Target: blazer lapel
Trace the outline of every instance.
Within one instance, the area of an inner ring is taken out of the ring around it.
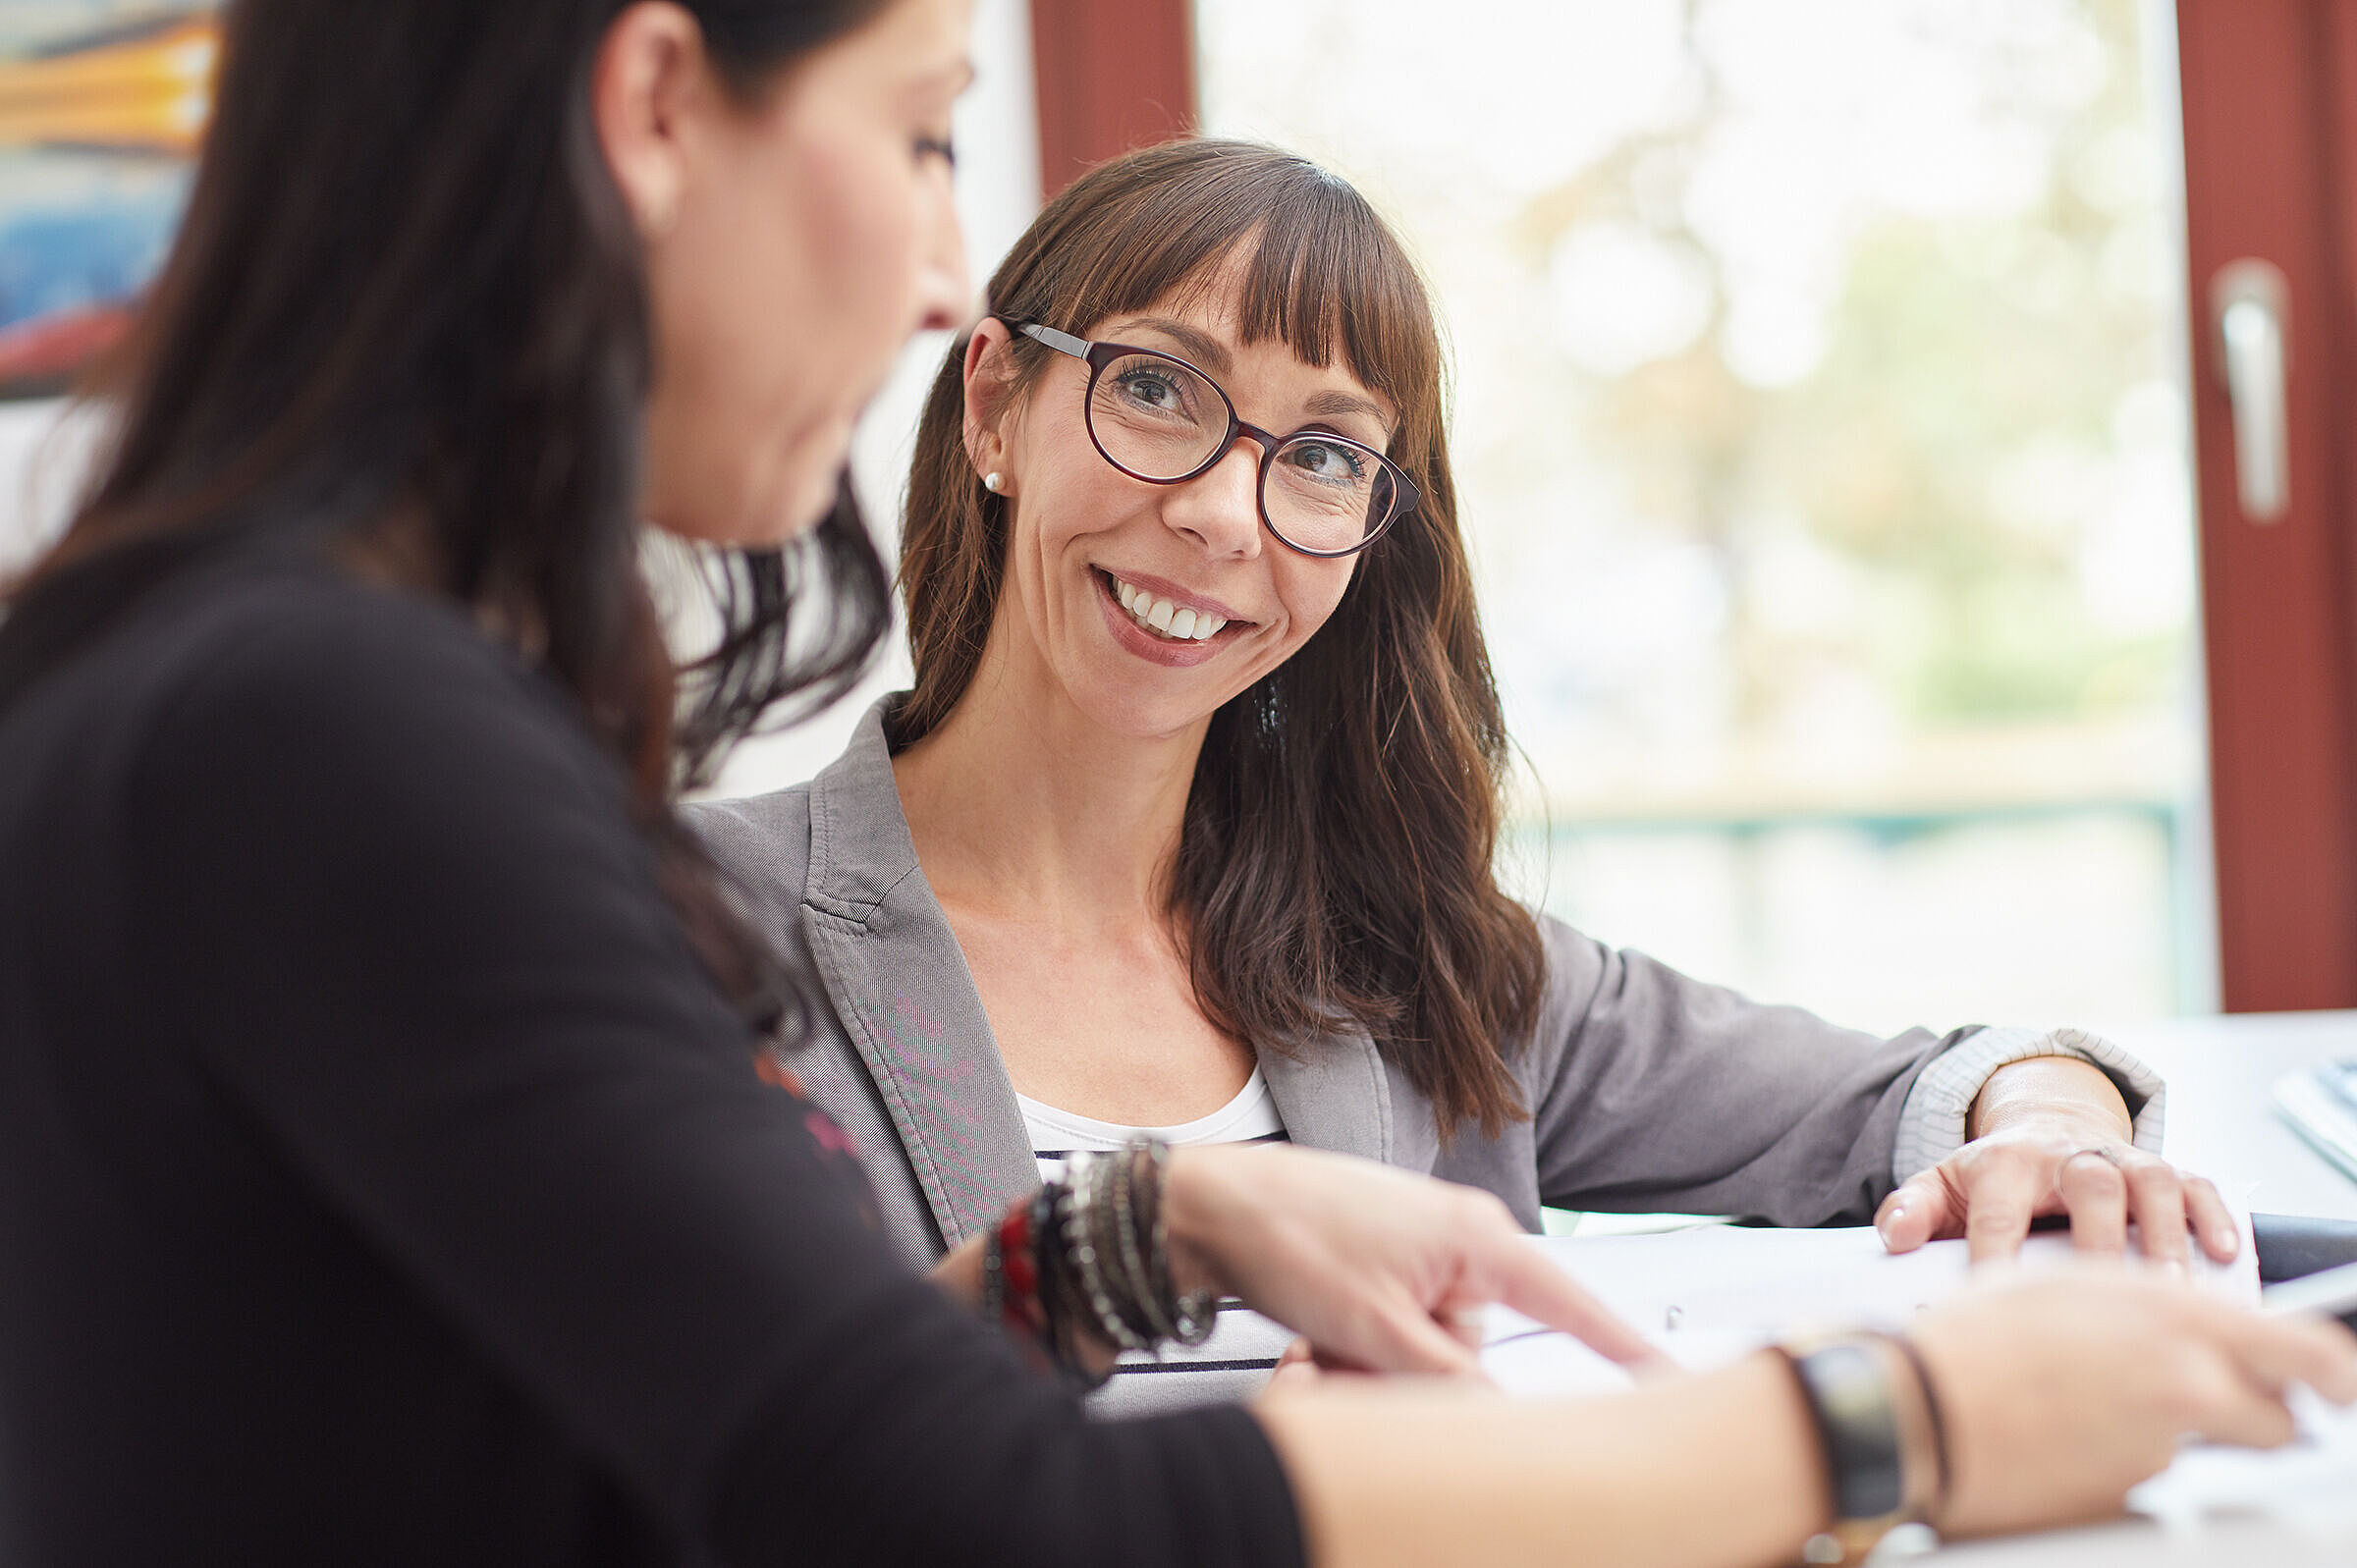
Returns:
[[[1290,1142],[1395,1163],[1394,1120],[1390,1080],[1376,1046],[1366,1032],[1353,1029],[1313,1041],[1295,1054],[1264,1050],[1259,1055],[1260,1066]]]
[[[845,754],[813,781],[810,792],[811,856],[800,914],[819,974],[893,1120],[907,1162],[949,1248],[996,1221],[1014,1199],[1036,1188],[1038,1177],[1026,1128],[961,948],[920,870],[892,773],[879,703],[862,721]],[[1260,1053],[1260,1066],[1290,1142],[1395,1163],[1419,1155],[1399,1142],[1391,1075],[1366,1032],[1349,1029],[1310,1042],[1297,1054]]]
[[[961,949],[919,868],[890,765],[879,704],[867,714],[846,754],[813,781],[810,793],[811,858],[800,916],[822,980],[894,1122],[910,1167],[949,1248],[995,1222],[1014,1199],[1037,1187],[1037,1169],[1018,1106]]]

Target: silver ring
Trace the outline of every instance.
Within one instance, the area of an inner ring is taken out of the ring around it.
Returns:
[[[2075,1151],[2070,1155],[2065,1157],[2063,1163],[2084,1155],[2092,1155],[2124,1173],[2125,1167],[2118,1156],[2108,1147],[2096,1146],[2086,1146]]]

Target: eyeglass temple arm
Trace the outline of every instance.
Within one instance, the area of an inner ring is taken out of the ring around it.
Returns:
[[[1086,359],[1090,345],[1084,339],[1033,322],[1016,322],[1012,324],[1016,331],[1050,348],[1071,356]]]

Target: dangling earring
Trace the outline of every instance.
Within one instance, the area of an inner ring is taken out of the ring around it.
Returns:
[[[992,494],[1002,494],[1004,490],[1003,476],[994,470],[984,475],[982,481],[985,489]]]

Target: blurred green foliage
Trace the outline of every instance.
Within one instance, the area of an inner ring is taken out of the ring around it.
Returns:
[[[2073,9],[2101,41],[2109,67],[2091,99],[2059,109],[2008,81],[2002,56],[1980,60],[1987,113],[2007,118],[2043,143],[2043,194],[2004,214],[1871,212],[1850,232],[1822,357],[1791,384],[1754,386],[1730,369],[1723,347],[1730,263],[1696,227],[1687,184],[1727,113],[1712,60],[1697,46],[1693,62],[1706,87],[1675,122],[1638,132],[1568,181],[1532,198],[1513,227],[1529,264],[1538,265],[1583,224],[1638,223],[1671,250],[1699,258],[1712,283],[1711,325],[1682,351],[1602,382],[1585,407],[1589,443],[1623,470],[1642,524],[1703,541],[1731,564],[1727,654],[1737,675],[1735,724],[1758,718],[1806,667],[1835,663],[1868,674],[1910,727],[2057,719],[2172,704],[2183,674],[2184,622],[2108,627],[2089,614],[2083,535],[2119,444],[2120,401],[2131,388],[2173,384],[2174,313],[2165,182],[2120,166],[2140,153],[2159,170],[2134,0],[2087,0]],[[1863,576],[1866,613],[1798,630],[1763,614],[1745,567],[1764,531],[1797,526]],[[2058,502],[2008,505],[2007,470],[2044,474]],[[2187,549],[2174,515],[2149,518],[2152,549]]]

